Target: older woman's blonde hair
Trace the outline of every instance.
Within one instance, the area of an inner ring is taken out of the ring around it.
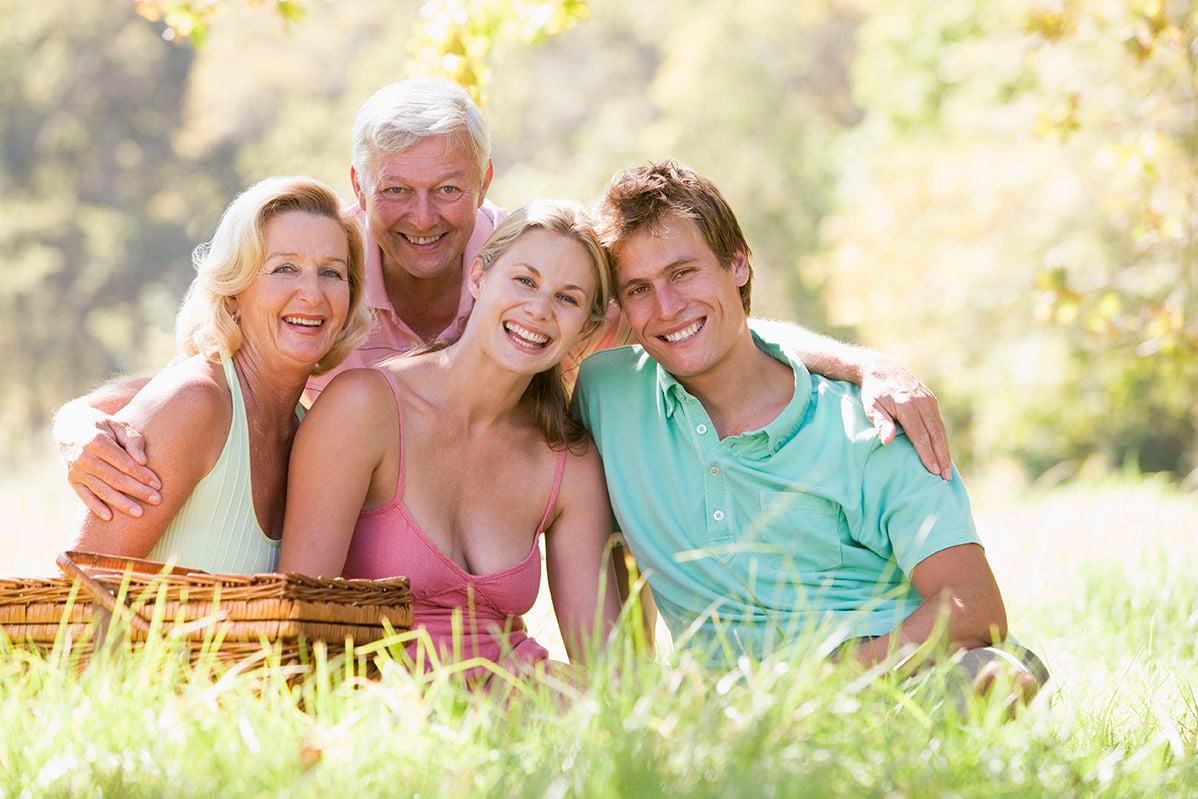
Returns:
[[[312,370],[314,375],[323,374],[338,364],[364,340],[371,326],[371,319],[364,303],[364,264],[362,239],[355,220],[341,211],[341,203],[335,192],[324,183],[307,177],[271,177],[252,185],[235,198],[226,209],[211,240],[195,249],[192,259],[197,273],[184,299],[176,321],[176,336],[179,349],[187,355],[231,356],[239,350],[242,342],[241,331],[231,311],[231,301],[257,278],[265,259],[264,228],[271,219],[286,212],[298,211],[328,218],[337,222],[346,234],[349,254],[347,269],[350,292],[349,312],[330,349]]]

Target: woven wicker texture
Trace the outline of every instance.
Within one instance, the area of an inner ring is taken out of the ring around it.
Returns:
[[[194,641],[210,641],[219,634],[223,656],[260,651],[262,642],[284,645],[284,658],[296,655],[299,642],[327,641],[331,648],[341,648],[348,639],[360,645],[384,638],[388,626],[395,631],[411,629],[412,617],[410,584],[406,577],[377,580],[318,579],[302,575],[261,574],[257,575],[210,574],[177,568],[167,573],[163,564],[70,551],[59,557],[59,564],[74,577],[0,578],[0,624],[11,641],[42,649],[65,636],[75,645],[91,642],[108,619],[107,606],[121,613],[120,604],[132,612],[129,639],[139,642],[154,634],[168,633]]]

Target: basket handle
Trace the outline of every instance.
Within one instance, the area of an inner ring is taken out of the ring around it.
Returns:
[[[111,555],[93,552],[69,550],[61,553],[56,561],[61,569],[75,575],[80,568],[102,569],[123,572],[130,571],[136,573],[156,576],[164,573],[177,575],[196,574],[208,574],[202,570],[174,565],[168,570],[165,563],[128,556]],[[64,560],[68,563],[65,567]]]
[[[159,563],[138,559],[74,551],[63,551],[56,559],[56,563],[65,574],[79,582],[100,606],[110,614],[115,613],[116,597],[84,569],[84,564],[93,568],[118,569],[142,573],[159,574],[165,570],[165,566]],[[149,633],[149,624],[145,618],[122,603],[122,607],[129,611],[131,625],[140,632]],[[174,568],[168,573],[177,574],[187,574],[190,570]]]

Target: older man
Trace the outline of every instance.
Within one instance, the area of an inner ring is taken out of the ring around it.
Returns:
[[[337,369],[309,383],[309,401],[342,369],[371,365],[427,341],[456,336],[473,304],[464,277],[476,252],[505,212],[485,200],[493,173],[489,133],[481,114],[462,87],[439,78],[413,78],[382,88],[362,105],[354,123],[351,176],[366,245],[366,298],[376,324],[368,340]],[[56,416],[54,434],[68,466],[68,478],[79,497],[95,514],[108,519],[113,510],[139,516],[143,503],[159,503],[161,485],[146,463],[139,433],[110,419],[145,382],[125,379],[67,404]],[[950,477],[947,441],[934,396],[901,365],[875,352],[847,346],[787,324],[787,349],[817,372],[863,384],[868,407],[885,441],[894,438],[896,420],[920,449],[928,471]],[[627,328],[614,305],[608,325],[572,354],[568,377],[588,353],[629,341]]]

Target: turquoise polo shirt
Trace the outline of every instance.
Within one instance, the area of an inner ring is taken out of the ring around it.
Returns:
[[[678,646],[697,646],[720,660],[747,654],[759,657],[819,631],[820,643],[889,633],[922,602],[906,576],[923,558],[948,547],[979,541],[960,474],[948,482],[927,472],[905,435],[884,447],[863,410],[858,386],[817,376],[754,333],[756,346],[793,369],[796,392],[777,419],[762,429],[720,439],[704,406],[637,345],[601,351],[584,360],[574,394],[574,414],[591,432],[601,453],[616,521],[653,590],[660,611]]]

